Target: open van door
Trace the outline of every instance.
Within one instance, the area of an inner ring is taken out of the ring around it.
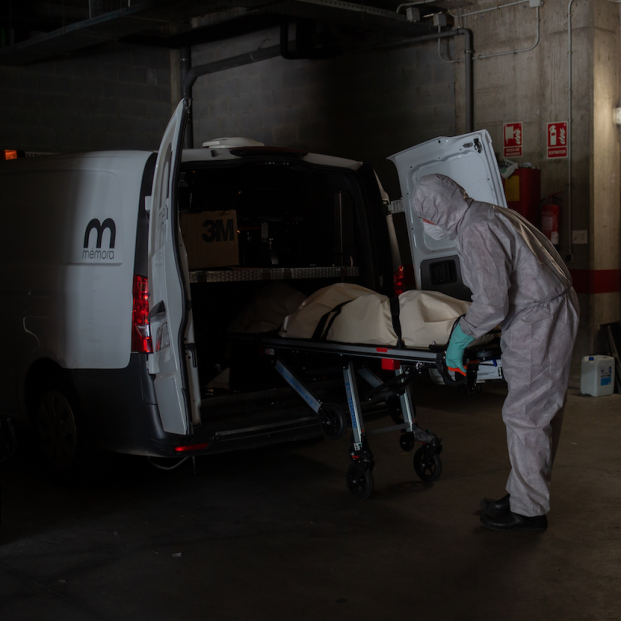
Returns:
[[[412,210],[411,200],[421,177],[431,174],[441,174],[450,177],[465,189],[468,195],[476,200],[507,207],[501,178],[493,150],[491,138],[485,129],[455,137],[440,137],[410,148],[387,158],[395,164],[399,175],[402,198],[400,209],[405,212],[413,263],[415,270],[417,288],[425,290],[437,290],[454,297],[470,300],[470,292],[462,283],[459,262],[453,241],[446,239],[435,240],[425,234],[422,222]]]
[[[178,434],[188,434],[192,432],[192,425],[200,422],[200,400],[196,398],[198,391],[198,371],[194,354],[192,316],[186,300],[187,261],[180,246],[180,237],[177,204],[177,191],[184,133],[190,106],[190,101],[185,99],[180,102],[165,131],[159,150],[154,175],[150,215],[148,257],[149,309],[149,319],[154,352],[149,356],[149,372],[155,375],[155,388],[162,424],[165,431]]]

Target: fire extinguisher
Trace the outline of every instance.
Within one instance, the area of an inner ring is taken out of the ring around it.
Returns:
[[[562,201],[562,192],[549,195],[546,199],[543,199],[540,210],[541,231],[551,242],[557,249],[560,242],[560,208]]]

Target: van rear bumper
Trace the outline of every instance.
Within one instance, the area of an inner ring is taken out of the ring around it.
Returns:
[[[174,436],[165,432],[162,428],[153,381],[147,370],[147,354],[132,353],[127,367],[120,369],[72,369],[67,371],[78,394],[85,417],[85,421],[89,426],[100,447],[107,450],[124,453],[151,455],[157,455],[153,448],[153,441],[163,441]]]
[[[272,423],[240,426],[233,429],[211,428],[205,423],[188,435],[170,434],[163,430],[158,408],[152,376],[148,375],[146,354],[131,354],[130,363],[124,369],[75,369],[67,371],[72,379],[88,423],[100,447],[115,452],[163,457],[181,457],[189,455],[210,454],[263,446],[276,443],[317,437],[321,435],[317,417],[306,406],[292,409],[290,416]]]

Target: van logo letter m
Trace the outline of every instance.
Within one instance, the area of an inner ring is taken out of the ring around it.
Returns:
[[[110,239],[109,248],[112,249],[115,247],[116,233],[116,226],[114,220],[110,218],[106,219],[102,224],[98,219],[94,218],[87,225],[84,238],[84,247],[86,250],[89,246],[89,238],[92,230],[94,229],[97,231],[96,246],[97,250],[101,248],[102,244],[103,233],[105,229],[109,229],[110,233]]]
[[[115,250],[117,231],[115,221],[111,218],[107,218],[102,223],[96,218],[92,218],[86,227],[81,254],[80,262],[104,262],[108,264],[117,264],[122,263],[123,238],[121,234],[119,250]],[[106,229],[109,231],[109,244],[107,249],[102,249],[103,236]],[[92,230],[96,231],[95,247],[92,246]]]

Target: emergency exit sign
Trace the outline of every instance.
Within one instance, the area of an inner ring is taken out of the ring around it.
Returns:
[[[512,123],[504,123],[504,157],[521,157],[522,155],[523,141],[522,122],[516,122]]]
[[[547,124],[547,159],[564,158],[568,157],[568,148],[567,121],[561,122],[553,122]]]

